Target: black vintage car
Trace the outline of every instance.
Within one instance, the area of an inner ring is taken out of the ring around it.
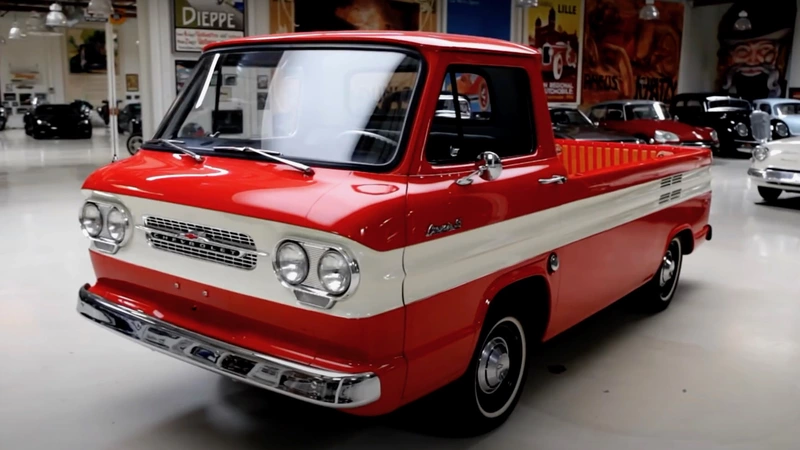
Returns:
[[[558,139],[565,139],[610,142],[637,143],[645,143],[644,141],[636,137],[612,130],[605,129],[598,126],[581,111],[575,108],[561,107],[550,107],[550,113],[551,121],[553,125],[554,136]]]
[[[129,103],[120,109],[118,116],[118,128],[120,133],[127,133],[132,134],[133,132],[132,120],[141,120],[141,103]]]
[[[67,138],[78,138],[87,139],[92,137],[92,127],[88,117],[78,108],[71,104],[44,104],[38,106],[24,116],[25,133],[37,139],[60,137]]]
[[[6,109],[2,106],[0,106],[0,131],[4,130],[7,122],[7,118]]]
[[[670,104],[670,112],[675,120],[696,126],[700,126],[713,128],[717,134],[720,143],[719,152],[725,155],[735,155],[739,151],[749,153],[758,143],[753,137],[750,123],[751,105],[747,100],[723,95],[696,93],[688,93],[675,95]]]
[[[139,150],[143,142],[142,133],[142,127],[140,118],[135,118],[130,121],[130,135],[127,140],[126,145],[128,152],[132,155],[136,154]]]

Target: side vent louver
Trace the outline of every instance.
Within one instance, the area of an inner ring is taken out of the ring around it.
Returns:
[[[673,176],[662,179],[660,185],[661,188],[669,187],[670,186],[681,183],[683,175],[682,174],[678,174]]]

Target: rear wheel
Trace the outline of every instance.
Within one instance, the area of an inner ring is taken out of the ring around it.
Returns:
[[[501,307],[494,313],[490,311],[482,331],[470,365],[465,374],[450,387],[452,401],[449,405],[449,423],[453,416],[457,417],[455,421],[460,429],[467,430],[469,434],[480,434],[485,433],[503,424],[513,411],[521,395],[527,374],[528,362],[528,347],[524,325],[514,312]]]
[[[757,189],[760,196],[767,202],[772,202],[778,199],[782,192],[782,190],[768,187],[759,186]]]
[[[142,144],[143,140],[141,135],[131,135],[127,141],[127,149],[130,155],[135,155],[139,150]]]
[[[666,309],[670,304],[675,294],[679,280],[682,265],[683,253],[683,247],[680,238],[674,237],[670,242],[668,247],[662,258],[661,264],[651,280],[641,289],[641,305],[648,312],[660,312]]]

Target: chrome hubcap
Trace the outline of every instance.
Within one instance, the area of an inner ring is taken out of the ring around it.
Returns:
[[[676,262],[675,262],[671,251],[668,251],[666,255],[664,256],[661,268],[660,281],[660,286],[663,287],[674,277],[676,268]]]
[[[481,389],[484,393],[491,394],[497,390],[508,375],[511,363],[510,359],[508,346],[505,340],[499,337],[495,337],[486,344],[481,353],[478,372],[478,383]]]

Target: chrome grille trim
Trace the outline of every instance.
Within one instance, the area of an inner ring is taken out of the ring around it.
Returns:
[[[144,216],[144,225],[150,228],[159,229],[164,231],[189,233],[190,232],[204,232],[208,238],[217,242],[222,243],[234,244],[241,247],[255,250],[255,243],[251,237],[245,234],[208,226],[165,218],[152,216]]]
[[[267,254],[257,250],[254,241],[249,235],[209,226],[159,217],[149,216],[143,216],[143,225],[136,225],[137,229],[144,231],[149,245],[155,249],[243,270],[252,270],[256,268],[259,256],[267,256]]]

